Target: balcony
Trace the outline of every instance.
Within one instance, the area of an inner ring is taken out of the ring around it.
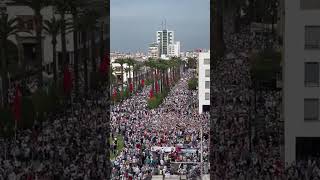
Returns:
[[[307,49],[311,50],[314,49],[320,49],[320,46],[319,41],[316,43],[309,43],[304,45],[304,48]]]
[[[305,49],[310,50],[316,49],[320,49],[320,41],[318,40],[314,40],[313,42],[309,42],[305,44]]]

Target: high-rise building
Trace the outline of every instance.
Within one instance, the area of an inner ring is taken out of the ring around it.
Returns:
[[[317,155],[320,150],[320,133],[319,104],[320,90],[319,86],[320,40],[320,0],[285,0],[284,6],[285,11],[284,46],[283,85],[283,116],[285,127],[285,137],[284,141],[285,145],[285,162],[290,164],[295,161]]]
[[[154,58],[158,58],[160,55],[159,48],[159,44],[157,43],[152,43],[149,45],[148,52],[148,57]]]
[[[160,57],[162,54],[167,55],[168,55],[169,47],[169,45],[174,44],[174,31],[170,31],[166,29],[167,30],[157,31],[156,36],[156,41],[159,45],[159,49]]]
[[[209,111],[210,107],[210,51],[206,52],[203,52],[199,53],[198,64],[198,84],[199,108],[199,112],[200,114],[205,111]]]

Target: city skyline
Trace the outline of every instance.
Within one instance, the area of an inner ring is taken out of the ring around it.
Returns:
[[[138,0],[133,3],[132,1],[124,0],[119,1],[111,0],[111,25],[110,29],[111,51],[132,52],[142,52],[146,53],[148,50],[148,45],[156,40],[154,33],[157,31],[162,30],[161,25],[165,20],[167,29],[175,31],[176,37],[181,43],[181,51],[186,51],[199,48],[205,49],[209,49],[209,33],[210,29],[209,20],[210,16],[209,11],[209,0],[205,0],[200,2],[193,0],[187,0],[183,2],[176,0],[164,0],[165,2],[159,0],[155,1]],[[194,15],[196,11],[196,16]]]

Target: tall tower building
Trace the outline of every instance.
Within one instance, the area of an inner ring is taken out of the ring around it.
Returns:
[[[169,46],[173,44],[174,42],[174,31],[170,31],[166,29],[165,30],[159,31],[157,31],[156,36],[157,43],[159,44],[159,50],[160,56],[163,55],[168,55],[169,53]]]

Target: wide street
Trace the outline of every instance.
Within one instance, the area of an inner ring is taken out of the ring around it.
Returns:
[[[192,103],[197,101],[197,92],[188,92],[187,82],[192,76],[192,72],[187,72],[182,75],[182,79],[173,87],[162,105],[155,109],[149,110],[146,103],[148,98],[150,87],[146,87],[143,91],[113,108],[112,113],[112,133],[115,135],[119,133],[124,135],[125,143],[125,147],[113,163],[113,179],[120,179],[124,177],[135,179],[143,179],[155,175],[162,174],[167,176],[174,174],[187,174],[190,178],[193,174],[200,175],[200,169],[198,165],[190,162],[200,162],[201,150],[201,128],[203,128],[203,159],[208,160],[207,146],[208,144],[208,114],[199,116],[197,110],[192,108]],[[188,162],[188,164],[175,163],[173,162]]]

